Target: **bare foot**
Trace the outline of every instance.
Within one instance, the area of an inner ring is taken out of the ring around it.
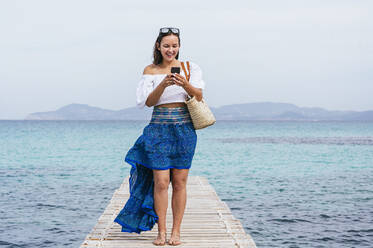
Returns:
[[[169,245],[175,245],[173,246],[179,245],[181,244],[180,239],[180,233],[173,232],[171,235],[171,237],[168,242]]]
[[[153,244],[158,246],[162,246],[166,244],[166,232],[158,232],[158,235],[156,239],[152,242]]]

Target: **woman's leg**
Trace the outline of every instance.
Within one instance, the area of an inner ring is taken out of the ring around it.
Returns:
[[[172,185],[173,189],[172,198],[173,223],[171,237],[169,241],[169,245],[177,245],[181,244],[180,239],[180,228],[186,204],[187,196],[186,188],[187,180],[189,169],[171,169],[172,177]]]
[[[164,170],[157,170],[153,169],[154,187],[154,205],[155,211],[158,217],[158,237],[152,243],[156,245],[161,245],[165,244],[166,240],[166,218],[168,203],[168,189],[170,181],[170,169]]]

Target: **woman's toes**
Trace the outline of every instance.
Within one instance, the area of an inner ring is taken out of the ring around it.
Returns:
[[[168,244],[171,245],[175,245],[173,246],[178,245],[179,245],[181,244],[180,239],[180,235],[171,235],[171,239],[170,237]]]
[[[159,233],[157,237],[152,243],[155,245],[165,245],[166,241],[166,233]]]

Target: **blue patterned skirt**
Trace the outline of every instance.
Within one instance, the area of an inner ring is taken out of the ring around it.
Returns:
[[[129,182],[130,192],[130,197],[114,221],[122,226],[121,232],[138,232],[151,230],[158,219],[154,209],[154,200],[153,196],[154,192],[153,169],[164,170],[172,168],[181,169],[190,169],[195,150],[197,140],[197,136],[187,107],[179,107],[171,108],[154,106],[151,121],[143,130],[142,134],[126,154],[125,161],[131,165]]]

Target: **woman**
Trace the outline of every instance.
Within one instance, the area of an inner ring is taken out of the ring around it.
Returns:
[[[154,106],[150,123],[143,130],[143,134],[138,138],[125,157],[125,161],[132,165],[130,173],[130,197],[124,207],[114,221],[122,225],[122,232],[137,232],[151,230],[156,222],[158,223],[158,237],[153,241],[153,245],[166,245],[166,217],[168,202],[168,187],[171,180],[172,184],[172,203],[173,223],[171,236],[167,244],[174,245],[180,245],[180,228],[186,204],[186,188],[187,178],[194,154],[197,140],[197,136],[189,112],[185,103],[187,95],[196,97],[199,102],[202,98],[202,90],[205,84],[202,78],[202,72],[197,64],[190,62],[190,75],[189,82],[183,70],[178,74],[170,74],[171,67],[182,67],[179,60],[180,36],[179,28],[161,28],[154,46],[153,57],[153,64],[146,66],[137,89],[137,106],[141,108]]]

